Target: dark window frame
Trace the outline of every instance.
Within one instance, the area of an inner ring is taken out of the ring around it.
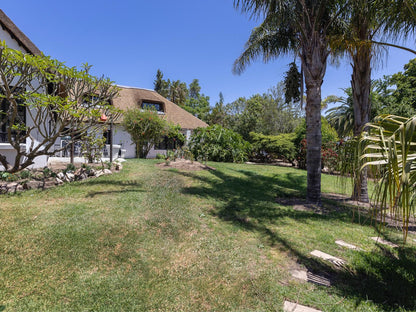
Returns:
[[[7,112],[10,108],[10,104],[8,100],[4,98],[1,98],[0,101],[0,143],[10,143],[8,140],[8,130],[6,130],[10,127],[10,123],[9,120],[5,120],[8,116]],[[26,125],[26,106],[21,99],[16,99],[16,100],[18,107],[18,113],[17,120],[25,125]],[[12,131],[12,137],[16,136],[17,132],[16,131]],[[22,90],[18,90],[18,92],[22,92]]]
[[[155,108],[155,110],[159,113],[165,113],[165,106],[163,102],[159,102],[147,100],[142,100],[140,104],[140,107],[143,109]],[[159,110],[158,108],[159,106]]]

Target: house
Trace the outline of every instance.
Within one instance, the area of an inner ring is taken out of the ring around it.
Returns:
[[[208,125],[204,122],[172,102],[162,96],[153,90],[131,87],[119,86],[120,89],[118,97],[113,99],[113,105],[123,111],[130,109],[137,108],[143,109],[151,107],[157,111],[161,118],[163,118],[169,122],[180,126],[187,140],[189,139],[193,131],[194,130],[199,127],[207,127]],[[116,145],[120,145],[126,158],[134,158],[136,154],[135,146],[130,139],[130,135],[123,130],[121,124],[121,119],[115,122],[113,134],[113,143]],[[147,157],[152,158],[156,157],[157,154],[166,154],[166,148],[162,144],[153,148],[152,148]]]
[[[1,9],[0,11],[0,23],[1,27],[0,32],[0,40],[5,41],[8,47],[26,53],[34,55],[41,55],[41,51],[37,47],[11,20]],[[2,125],[0,128],[0,154],[11,160],[14,159],[15,151],[11,145],[7,140],[6,129],[4,128],[8,125]],[[46,165],[47,161],[47,156],[39,156],[35,161],[33,167],[41,167]],[[28,124],[32,121],[28,116],[28,112],[24,111],[23,114],[25,114],[24,118]],[[25,148],[30,145],[31,142],[26,142],[26,145],[22,145],[21,148]],[[4,101],[0,101],[2,106],[5,104]],[[5,169],[0,166],[0,170]],[[0,111],[2,108],[0,106]]]
[[[160,95],[154,91],[137,88],[121,86],[119,96],[113,99],[113,105],[122,110],[126,110],[130,108],[141,108],[152,107],[156,109],[159,115],[168,121],[180,126],[188,139],[195,128],[208,126],[207,124]],[[104,157],[109,157],[116,158],[120,153],[122,157],[133,158],[136,156],[135,147],[130,138],[130,135],[121,127],[122,117],[109,123],[109,128],[105,135],[107,142],[104,152]],[[0,40],[4,40],[8,47],[22,52],[34,55],[41,55],[42,53],[35,45],[10,19],[1,9],[0,12]],[[7,139],[6,124],[0,127],[0,153],[12,166],[16,154],[15,150]],[[33,133],[20,148],[28,150],[30,146],[41,146],[41,139],[39,133]],[[35,158],[32,168],[45,167],[48,163],[49,156],[43,155]],[[68,137],[61,137],[55,143],[55,149],[52,151],[68,147]],[[157,149],[153,148],[147,157],[155,157],[157,153],[166,153],[166,148],[161,145]],[[20,119],[25,121],[26,125],[33,123],[29,113],[25,108]],[[57,152],[54,156],[63,158],[69,156],[69,149]],[[73,156],[80,156],[79,143],[74,144]],[[4,110],[8,102],[0,100],[0,110]],[[0,171],[5,169],[0,165]]]

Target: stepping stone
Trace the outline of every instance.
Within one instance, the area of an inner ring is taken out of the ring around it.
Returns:
[[[291,270],[290,272],[292,276],[293,277],[303,281],[308,281],[307,273],[309,272],[302,270]]]
[[[389,246],[393,248],[395,248],[399,247],[399,246],[393,243],[383,239],[379,237],[371,237],[371,239],[381,244]]]
[[[291,273],[292,276],[300,280],[312,283],[323,286],[327,286],[327,287],[331,286],[331,280],[323,276],[317,275],[305,270],[292,270]]]
[[[336,240],[335,243],[340,246],[350,249],[355,250],[359,250],[361,249],[356,246],[348,243],[347,243],[342,240]]]
[[[341,267],[345,264],[345,261],[341,259],[325,253],[318,250],[315,250],[311,252],[311,255],[325,260],[331,262],[336,265],[336,266]]]
[[[296,303],[288,302],[290,301],[285,301],[284,304],[283,311],[288,312],[321,312],[321,310],[319,310],[305,306]]]

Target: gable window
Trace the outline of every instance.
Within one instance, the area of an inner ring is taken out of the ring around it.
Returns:
[[[159,113],[164,113],[163,103],[155,103],[147,101],[143,101],[141,107],[143,108],[141,109],[153,110],[157,111]]]

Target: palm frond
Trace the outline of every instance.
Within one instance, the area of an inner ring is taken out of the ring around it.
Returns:
[[[241,74],[251,62],[262,56],[263,62],[268,63],[267,62],[280,56],[298,50],[298,41],[296,35],[295,29],[291,23],[284,20],[280,19],[278,15],[268,15],[261,25],[253,29],[253,30],[248,40],[245,45],[245,51],[235,60],[233,67],[233,73],[237,74]]]
[[[403,240],[406,241],[410,216],[415,213],[416,194],[416,117],[407,118],[391,115],[384,115],[376,118],[375,122],[369,125],[369,134],[364,134],[360,141],[359,152],[361,156],[362,165],[361,168],[370,167],[376,168],[378,175],[377,186],[375,192],[375,204],[379,206],[379,212],[384,213],[389,210],[391,215],[402,220],[403,234]]]

